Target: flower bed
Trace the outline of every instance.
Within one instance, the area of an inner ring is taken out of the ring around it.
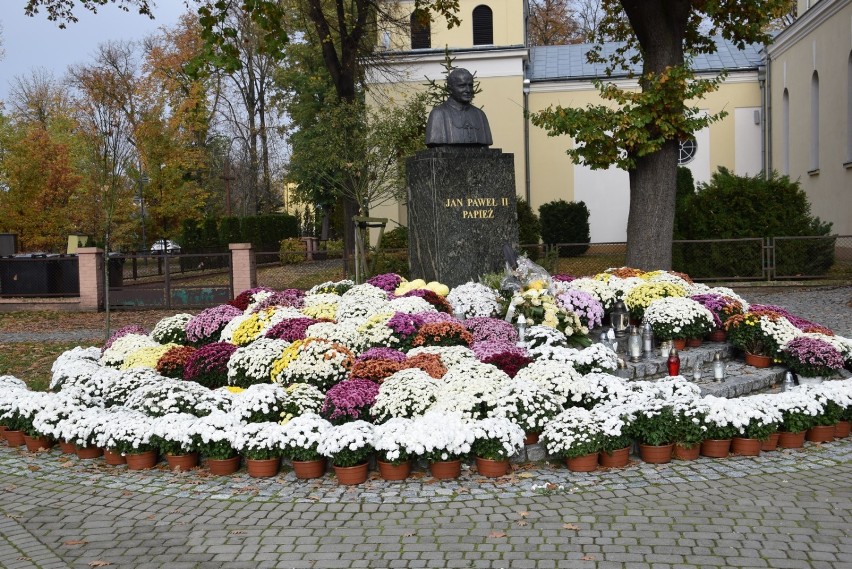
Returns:
[[[0,376],[0,424],[89,446],[109,446],[126,453],[157,448],[163,452],[196,451],[212,459],[226,459],[238,452],[256,460],[282,457],[299,461],[326,457],[337,466],[356,464],[375,451],[382,461],[398,463],[416,457],[438,461],[470,457],[503,459],[520,451],[523,432],[540,432],[549,455],[567,458],[622,449],[631,443],[696,445],[705,437],[766,438],[774,429],[802,429],[852,418],[852,380],[838,380],[777,395],[761,395],[732,400],[701,397],[698,388],[681,376],[650,382],[628,382],[614,375],[618,356],[602,343],[589,345],[588,326],[599,324],[603,309],[618,299],[628,299],[635,316],[645,315],[660,336],[678,337],[685,330],[708,331],[725,317],[733,345],[745,349],[760,347],[802,375],[834,373],[852,364],[852,341],[776,307],[752,306],[728,289],[710,289],[678,274],[618,269],[589,278],[552,280],[525,260],[516,274],[508,275],[500,291],[475,282],[448,291],[437,283],[419,284],[391,274],[359,286],[347,281],[325,283],[306,292],[251,289],[230,303],[193,316],[184,314],[163,319],[149,335],[137,326],[118,330],[102,348],[76,348],[61,355],[54,364],[50,393],[32,392],[18,379]]]

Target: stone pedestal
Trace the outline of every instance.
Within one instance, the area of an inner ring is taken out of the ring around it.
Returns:
[[[411,278],[421,278],[427,281],[437,280],[451,287],[477,280],[481,274],[504,270],[503,246],[508,244],[517,251],[518,241],[514,165],[514,155],[485,147],[445,146],[419,152],[407,161],[408,197],[409,256]]]

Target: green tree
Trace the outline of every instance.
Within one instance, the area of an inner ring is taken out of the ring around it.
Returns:
[[[698,130],[722,118],[725,113],[702,115],[685,101],[697,100],[718,88],[725,74],[710,78],[697,77],[689,68],[693,55],[713,53],[717,50],[712,36],[720,35],[741,47],[748,42],[768,42],[767,25],[788,8],[788,0],[748,0],[717,2],[697,0],[601,0],[606,13],[596,32],[596,40],[614,39],[626,42],[607,59],[602,57],[600,43],[589,54],[590,61],[606,63],[608,76],[618,68],[626,70],[641,62],[638,91],[624,89],[609,81],[595,81],[604,103],[580,108],[553,106],[531,116],[533,124],[545,129],[550,136],[569,134],[577,143],[566,152],[572,159],[597,170],[614,165],[629,172],[630,198],[627,234],[627,264],[642,269],[671,268],[678,143]]]

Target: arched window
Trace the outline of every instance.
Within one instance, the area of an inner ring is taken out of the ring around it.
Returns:
[[[782,169],[783,174],[789,175],[790,171],[789,156],[790,158],[790,111],[789,94],[788,89],[785,88],[783,92],[782,103]]]
[[[810,171],[815,171],[819,169],[819,121],[820,117],[819,104],[819,79],[817,71],[813,71],[811,86],[811,153],[811,162]]]
[[[490,7],[483,5],[479,5],[472,11],[473,33],[473,45],[493,45],[493,13]]]
[[[429,13],[424,10],[415,10],[411,15],[410,22],[411,44],[411,49],[426,49],[431,48],[431,41],[430,18]]]
[[[848,62],[847,81],[847,154],[846,163],[852,163],[852,53],[851,51]]]

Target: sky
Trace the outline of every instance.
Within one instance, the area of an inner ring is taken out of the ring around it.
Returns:
[[[69,65],[91,62],[98,45],[109,40],[139,40],[155,32],[163,25],[173,25],[186,10],[183,0],[158,0],[154,9],[155,21],[133,12],[123,12],[110,4],[98,9],[98,14],[93,14],[77,5],[75,14],[80,20],[76,23],[68,24],[66,29],[60,29],[56,23],[48,21],[44,11],[31,19],[24,15],[25,0],[0,0],[0,22],[2,26],[2,48],[6,55],[0,62],[0,100],[6,100],[10,89],[10,83],[16,76],[27,75],[31,69],[41,67],[53,72],[55,78],[61,78]]]

